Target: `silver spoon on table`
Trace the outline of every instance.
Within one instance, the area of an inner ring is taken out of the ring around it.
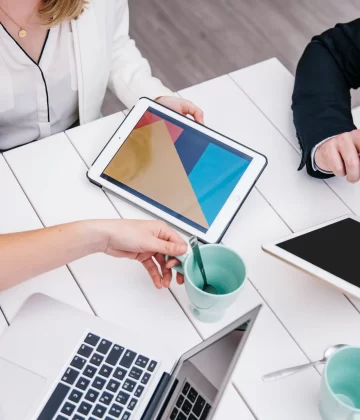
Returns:
[[[193,251],[194,257],[197,264],[200,270],[203,280],[204,284],[202,290],[210,294],[216,294],[217,296],[218,292],[217,289],[213,286],[209,284],[208,284],[206,275],[203,263],[197,238],[193,236],[193,237],[190,238],[189,243]]]
[[[263,376],[263,381],[268,382],[266,381],[271,381],[283,378],[299,372],[309,367],[315,366],[321,364],[325,364],[331,355],[340,349],[348,346],[349,345],[339,344],[328,348],[324,353],[323,359],[313,362],[297,366],[290,368],[280,370]]]

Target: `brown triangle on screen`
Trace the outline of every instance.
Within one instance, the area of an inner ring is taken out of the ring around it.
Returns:
[[[133,131],[105,170],[105,174],[109,176],[181,215],[206,228],[209,226],[186,173],[164,120],[144,126]]]

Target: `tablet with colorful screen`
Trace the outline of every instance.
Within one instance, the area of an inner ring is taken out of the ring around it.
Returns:
[[[205,242],[212,243],[218,242],[232,219],[265,167],[267,162],[264,156],[146,98],[142,98],[129,114],[95,162],[88,174],[89,179],[99,185],[112,191],[190,234],[196,235]]]

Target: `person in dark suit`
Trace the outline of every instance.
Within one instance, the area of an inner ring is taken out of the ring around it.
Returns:
[[[360,18],[347,24],[339,24],[320,35],[313,38],[303,54],[297,67],[292,107],[297,134],[302,150],[302,159],[299,170],[306,166],[308,173],[312,176],[318,178],[328,178],[332,176],[345,176],[349,182],[356,182],[360,180],[360,132],[354,124],[351,111],[351,100],[350,89],[357,89],[360,85]]]

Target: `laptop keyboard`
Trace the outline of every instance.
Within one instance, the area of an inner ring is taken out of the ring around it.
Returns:
[[[188,383],[190,382],[185,382],[181,393],[178,397],[172,410],[169,419],[172,420],[205,420],[207,417],[211,408],[210,404],[208,404],[204,398]]]
[[[157,362],[98,336],[89,332],[77,351],[37,420],[97,420],[101,419],[108,420],[131,420],[141,398],[144,394],[157,366]]]

